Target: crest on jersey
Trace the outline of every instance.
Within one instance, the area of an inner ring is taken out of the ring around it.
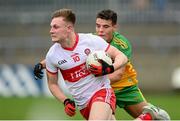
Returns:
[[[87,47],[84,51],[85,54],[88,55],[90,54],[91,50],[88,48]]]

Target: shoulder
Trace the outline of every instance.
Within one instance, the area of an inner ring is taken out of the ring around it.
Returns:
[[[113,36],[112,42],[116,45],[118,45],[125,49],[128,49],[126,48],[131,47],[131,45],[129,41],[126,37],[121,34],[117,32],[115,32],[114,31]]]
[[[95,38],[101,38],[99,36],[93,33],[79,33],[79,37],[83,37],[90,38],[88,37]]]
[[[47,56],[52,56],[57,49],[60,45],[58,43],[54,43],[50,48],[47,54]]]
[[[117,32],[116,32],[114,33],[113,34],[113,38],[111,42],[111,46],[112,45],[124,53],[128,58],[129,59],[131,59],[132,52],[132,48],[131,44],[128,39],[127,40],[124,36]]]
[[[114,32],[113,35],[113,39],[115,39],[121,41],[129,41],[126,37],[121,34],[117,32]]]
[[[47,64],[51,64],[54,63],[57,57],[57,52],[59,47],[60,49],[60,44],[56,43],[54,43],[50,48],[46,55],[46,62]]]
[[[93,33],[79,33],[79,39],[81,40],[85,40],[91,42],[98,42],[98,40],[104,40],[102,38],[98,36]]]

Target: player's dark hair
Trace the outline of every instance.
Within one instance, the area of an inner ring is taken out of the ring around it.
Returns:
[[[71,9],[68,9],[64,8],[62,9],[56,10],[52,15],[52,19],[58,17],[64,17],[65,21],[70,22],[74,25],[76,21],[76,17],[74,13],[73,13]]]
[[[99,18],[107,20],[111,20],[113,25],[117,24],[117,13],[112,10],[108,9],[104,10],[103,10],[98,13],[96,17],[96,19]]]

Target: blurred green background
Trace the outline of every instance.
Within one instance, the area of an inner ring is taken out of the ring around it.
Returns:
[[[1,107],[0,114],[1,120],[10,120],[14,119],[19,120],[83,120],[82,116],[80,114],[78,110],[77,113],[74,117],[68,117],[64,112],[64,108],[63,104],[61,104],[56,100],[53,98],[48,98],[42,97],[34,98],[30,97],[28,98],[1,98],[0,101],[0,109]],[[172,120],[176,120],[180,119],[178,106],[180,98],[180,94],[145,94],[147,100],[151,102],[153,104],[157,106],[159,106],[167,111],[171,117]],[[132,116],[131,118],[123,109],[117,108],[116,113],[116,118],[119,120],[132,120]]]
[[[51,120],[60,119],[58,120],[68,119],[83,119],[78,112],[77,116],[70,118],[64,114],[63,105],[57,102],[50,94],[47,88],[46,77],[41,80],[35,80],[32,71],[34,64],[45,58],[45,56],[49,48],[52,44],[50,40],[49,31],[49,24],[51,17],[51,13],[55,10],[61,8],[70,8],[76,12],[77,17],[76,32],[89,32],[87,33],[95,32],[95,23],[96,13],[103,9],[112,9],[118,13],[119,32],[128,38],[132,44],[133,48],[133,56],[132,61],[138,73],[139,86],[147,100],[153,104],[159,106],[168,111],[172,119],[176,120],[180,119],[178,107],[180,104],[180,42],[180,0],[0,0],[0,120],[11,119],[17,120],[24,119],[29,120],[34,119]],[[132,119],[128,114],[123,111],[118,109],[116,114],[118,119]]]

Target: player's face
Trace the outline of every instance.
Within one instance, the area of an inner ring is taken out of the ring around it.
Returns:
[[[107,20],[99,18],[97,18],[96,21],[96,31],[97,35],[99,35],[100,36],[108,42],[110,42],[113,37],[113,32],[115,31],[116,27],[116,25],[113,25],[111,20]]]
[[[51,28],[50,31],[51,38],[53,42],[59,42],[65,40],[66,40],[66,39],[68,36],[68,27],[66,26],[68,26],[67,22],[65,22],[63,17],[55,17],[57,18],[53,18],[50,24]]]

